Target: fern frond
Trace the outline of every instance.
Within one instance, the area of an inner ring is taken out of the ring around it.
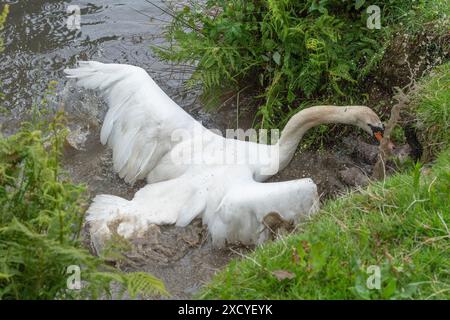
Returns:
[[[131,273],[128,273],[123,276],[126,281],[129,294],[134,298],[138,295],[149,296],[159,295],[166,296],[170,296],[164,285],[162,281],[151,275],[147,273],[141,272],[135,272]]]

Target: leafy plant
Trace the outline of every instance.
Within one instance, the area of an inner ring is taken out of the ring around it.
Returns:
[[[7,17],[9,12],[9,5],[5,5],[0,13],[0,31],[2,31],[4,27],[6,20]],[[0,52],[4,51],[3,50],[3,40],[0,36]]]
[[[108,266],[103,259],[93,256],[83,247],[81,236],[87,199],[84,186],[73,184],[59,165],[67,130],[62,112],[51,117],[45,106],[33,107],[33,121],[22,125],[16,134],[6,137],[0,135],[0,299],[45,299],[104,298],[112,296],[113,283],[117,283],[121,288],[120,293],[127,291],[133,297],[140,295],[168,294],[162,282],[148,273],[125,273]],[[70,276],[70,265],[81,269],[81,290],[68,289],[68,280]]]
[[[422,11],[438,1],[372,1],[369,5],[379,5],[382,13],[382,29],[367,29],[367,1],[307,0],[266,0],[260,1],[226,0],[208,0],[205,4],[199,1],[174,12],[174,18],[166,33],[171,46],[153,48],[162,58],[176,62],[196,64],[196,69],[188,85],[202,85],[205,98],[233,88],[257,87],[264,101],[258,111],[259,127],[278,127],[291,111],[304,106],[303,100],[332,97],[334,102],[351,102],[365,99],[358,92],[358,86],[375,67],[382,58],[394,27],[402,23],[409,25],[411,20],[417,24]]]

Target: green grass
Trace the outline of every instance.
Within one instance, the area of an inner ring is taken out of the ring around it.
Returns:
[[[201,297],[211,299],[346,299],[369,298],[376,299],[423,298],[450,299],[450,245],[448,188],[450,184],[450,151],[441,155],[431,171],[421,171],[419,167],[406,174],[399,174],[373,185],[363,192],[350,194],[334,201],[329,201],[315,218],[302,228],[301,232],[261,247],[247,258],[239,261],[234,261],[205,288]],[[365,284],[368,277],[367,268],[370,264],[381,267],[381,290],[368,290]],[[294,274],[296,278],[279,281],[270,273],[276,270],[285,270]]]
[[[423,129],[422,142],[431,145],[439,144],[441,153],[432,166],[415,165],[382,181],[371,184],[367,189],[353,192],[325,203],[321,211],[310,221],[300,226],[298,232],[274,242],[261,246],[245,258],[233,261],[204,288],[200,297],[211,299],[362,299],[450,299],[450,208],[448,197],[450,182],[450,150],[448,146],[448,134],[449,92],[448,88],[449,64],[440,67],[422,83],[422,88],[414,99],[414,111],[418,120],[418,127]],[[373,265],[379,267],[381,272],[381,289],[368,289],[366,282],[371,275],[367,268]],[[296,276],[292,279],[279,280],[271,273],[277,270],[284,270]]]
[[[450,126],[450,63],[446,63],[433,71],[431,75],[427,76],[422,83],[422,88],[417,93],[413,100],[415,100],[413,113],[416,115],[417,122],[416,126],[420,134],[420,138],[424,148],[424,161],[435,157],[440,151],[445,149],[450,146],[450,136],[448,130]]]

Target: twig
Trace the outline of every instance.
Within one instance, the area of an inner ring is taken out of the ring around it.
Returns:
[[[148,3],[152,5],[163,12],[171,17],[176,20],[181,22],[182,24],[191,29],[202,35],[201,30],[197,29],[195,26],[191,26],[189,23],[182,19],[180,19],[180,17],[169,11],[164,9],[163,8],[148,0],[144,0]]]
[[[394,87],[396,93],[393,98],[398,102],[391,108],[391,116],[386,125],[383,138],[380,143],[379,152],[379,157],[374,167],[372,177],[373,179],[378,180],[385,179],[386,175],[386,160],[393,155],[392,150],[390,146],[390,140],[391,134],[393,130],[401,118],[400,115],[401,110],[405,107],[410,103],[410,99],[405,93],[406,89],[410,89],[409,93],[416,90],[417,87],[414,82],[409,82],[411,83],[403,88]]]

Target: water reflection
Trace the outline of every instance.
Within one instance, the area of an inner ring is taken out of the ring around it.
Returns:
[[[77,60],[92,59],[107,62],[115,62],[135,64],[145,68],[156,78],[165,77],[169,72],[166,65],[160,63],[152,54],[149,45],[161,43],[162,19],[151,22],[149,17],[162,17],[163,13],[143,0],[120,1],[112,0],[95,1],[95,4],[85,0],[71,1],[56,1],[34,0],[32,1],[0,1],[1,6],[6,3],[10,3],[10,13],[3,34],[5,42],[5,51],[1,54],[0,73],[1,90],[5,95],[4,106],[11,111],[14,118],[20,118],[31,105],[44,91],[50,80],[58,80],[60,90],[65,84],[62,70],[68,66],[73,66]],[[71,4],[79,5],[81,10],[81,30],[70,30],[67,26],[67,7]],[[165,80],[162,86],[175,84]]]

